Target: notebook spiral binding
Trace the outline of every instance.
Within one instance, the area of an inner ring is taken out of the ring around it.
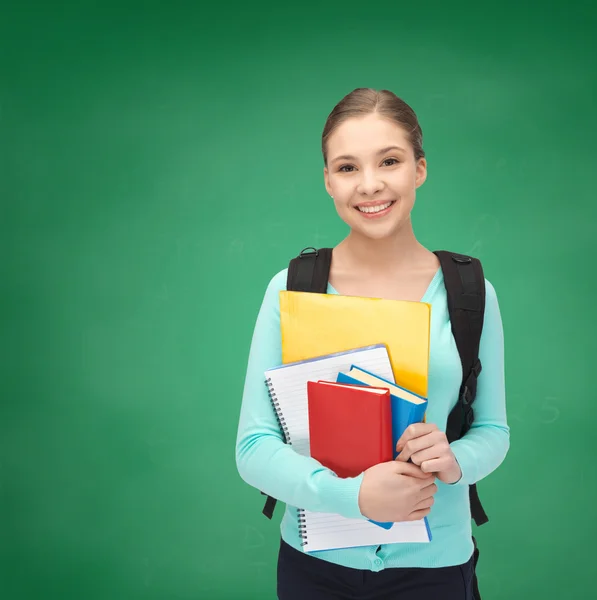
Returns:
[[[291,444],[290,436],[289,431],[284,418],[281,413],[279,403],[275,394],[271,380],[271,378],[266,378],[266,385],[268,389],[268,393],[275,411],[277,419],[284,435],[285,441],[287,444]]]
[[[271,380],[271,378],[266,378],[266,385],[268,389],[268,394],[271,400],[276,416],[284,435],[287,444],[291,444],[290,435],[286,422],[281,413],[279,403],[275,394]],[[307,538],[305,514],[303,509],[298,509],[298,528],[299,536],[301,539],[301,547],[307,546],[308,543]]]
[[[304,509],[298,509],[298,530],[299,536],[302,540],[300,544],[303,547],[307,546],[308,544],[305,513]]]

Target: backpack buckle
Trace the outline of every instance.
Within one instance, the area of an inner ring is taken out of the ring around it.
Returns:
[[[482,370],[481,360],[478,357],[472,367],[471,372],[474,373],[476,379],[478,377]]]
[[[467,385],[464,385],[460,395],[463,405],[467,406],[471,403],[472,395],[471,391]]]
[[[464,388],[466,388],[469,395],[470,395],[470,388],[476,389],[476,381],[478,377],[482,370],[482,366],[480,361],[477,357],[477,359],[471,368],[467,377],[464,383]]]
[[[318,258],[319,252],[316,248],[312,247],[307,247],[300,252],[299,257],[299,258],[303,258],[305,256],[310,255],[310,256],[314,254],[316,258],[317,256]],[[308,250],[312,250],[312,252],[307,252]]]

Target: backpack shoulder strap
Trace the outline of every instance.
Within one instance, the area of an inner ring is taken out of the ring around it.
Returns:
[[[448,423],[448,441],[459,439],[472,423],[472,403],[476,394],[476,380],[482,368],[478,355],[484,316],[485,298],[484,276],[480,261],[472,257],[445,251],[436,251],[443,272],[450,318],[452,330],[461,360],[463,376],[459,397],[462,412],[459,416],[456,412],[452,421]]]
[[[289,291],[298,291],[320,293],[326,293],[331,264],[332,252],[332,248],[325,248],[317,249],[310,247],[302,250],[300,254],[291,260],[288,267],[287,284],[286,289]]]
[[[297,291],[319,293],[326,293],[331,264],[332,252],[332,248],[324,248],[318,249],[309,247],[302,250],[299,255],[291,260],[288,267],[287,282],[286,289],[289,291]],[[264,507],[262,512],[267,518],[272,519],[277,500],[271,496],[267,496]]]
[[[462,381],[457,404],[448,417],[446,433],[449,442],[459,439],[470,429],[474,420],[474,413],[472,405],[476,396],[477,380],[482,368],[478,354],[484,318],[485,304],[485,281],[481,262],[477,259],[466,255],[445,251],[436,251],[442,268],[447,295],[448,307],[453,335],[459,352],[462,366]],[[471,507],[472,515],[477,525],[487,522],[488,518],[479,500],[476,485],[471,485],[470,489]]]

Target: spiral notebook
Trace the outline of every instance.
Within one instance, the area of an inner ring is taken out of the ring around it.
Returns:
[[[287,443],[299,454],[310,456],[307,381],[327,380],[335,381],[339,372],[349,370],[354,364],[391,382],[395,382],[387,348],[383,343],[359,348],[286,364],[267,370],[265,376],[271,399]],[[309,552],[361,546],[411,542],[429,542],[431,538],[429,527],[426,519],[410,522],[396,523],[389,529],[385,529],[365,519],[350,519],[336,514],[315,512],[299,508],[300,533],[304,552]]]

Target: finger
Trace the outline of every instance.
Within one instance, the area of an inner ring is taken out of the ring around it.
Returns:
[[[437,491],[438,488],[436,483],[432,483],[423,487],[422,487],[417,495],[417,501],[421,501],[426,498],[433,496]]]
[[[402,460],[407,460],[411,458],[413,454],[432,447],[432,446],[441,444],[442,440],[442,436],[441,432],[432,432],[408,441],[403,446],[397,445],[397,450],[402,458]]]
[[[400,452],[397,456],[395,460],[397,461],[404,462],[404,463],[408,462],[409,458],[408,454],[404,452]]]
[[[427,473],[423,473],[420,468],[420,467],[411,463],[398,463],[396,460],[396,473],[414,477],[425,481],[428,480],[433,480],[434,478]]]
[[[437,425],[430,423],[414,423],[407,427],[402,435],[399,439],[397,443],[397,448],[403,446],[410,440],[432,432],[432,431],[437,430]]]
[[[426,508],[424,509],[412,511],[407,518],[407,521],[414,521],[419,520],[429,515],[431,508]]]
[[[421,471],[427,474],[436,473],[443,471],[450,466],[451,462],[449,457],[441,457],[422,461],[420,464]]]
[[[407,444],[413,444],[420,439],[431,436],[438,443],[446,439],[445,433],[440,432],[435,425],[422,423],[417,425],[425,425],[425,428],[420,427],[420,428],[410,430],[406,430],[404,435],[397,441],[396,448],[397,452],[401,452]],[[409,431],[415,432],[410,434]]]
[[[415,510],[421,510],[432,507],[435,501],[435,500],[433,496],[428,496],[430,497],[425,498],[418,502],[415,506]]]
[[[431,446],[411,454],[410,458],[413,463],[420,466],[423,462],[442,458],[448,456],[450,450],[448,445],[439,444],[434,444]]]

